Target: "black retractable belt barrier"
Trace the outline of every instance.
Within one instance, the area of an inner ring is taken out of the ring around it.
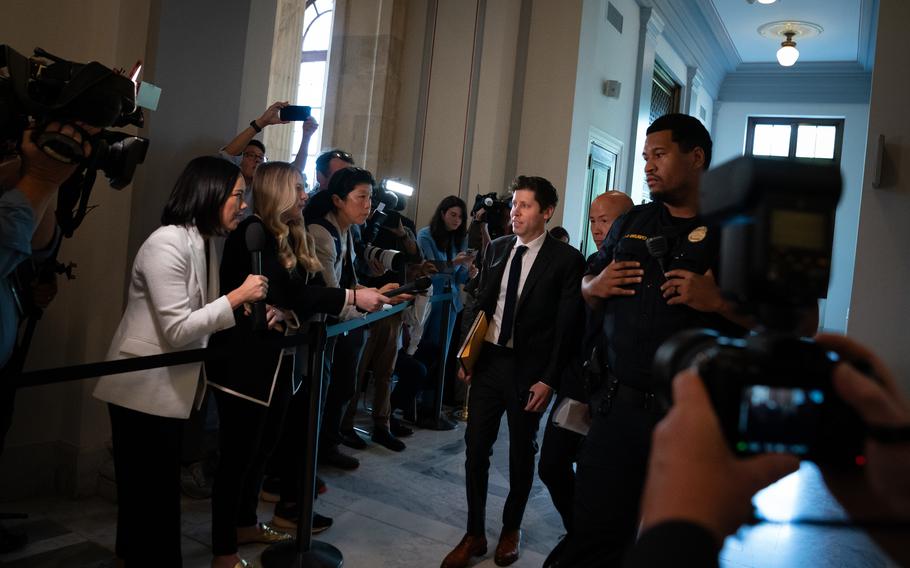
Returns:
[[[284,337],[275,341],[283,347],[298,346],[309,340],[310,346],[307,367],[311,382],[309,408],[309,418],[305,446],[301,449],[304,466],[304,474],[300,481],[300,515],[297,526],[297,539],[275,544],[262,551],[261,562],[263,568],[340,568],[344,562],[341,552],[331,544],[312,540],[313,511],[316,487],[317,445],[320,431],[325,349],[327,338],[340,335],[402,311],[411,305],[410,301],[359,318],[328,326],[321,324],[311,325],[309,333]],[[200,362],[227,357],[230,351],[227,345],[220,348],[207,347],[154,355],[26,372],[0,378],[8,380],[18,388],[59,383],[161,367]],[[442,394],[447,350],[451,339],[448,333],[449,309],[443,309],[441,358],[436,401],[437,418],[442,416]],[[446,293],[431,297],[431,302],[452,302],[451,285],[447,283]]]

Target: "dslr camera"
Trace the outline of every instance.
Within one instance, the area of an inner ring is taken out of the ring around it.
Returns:
[[[371,212],[361,232],[364,249],[357,252],[368,262],[378,262],[388,271],[403,272],[405,267],[405,255],[399,251],[372,246],[382,227],[397,228],[400,218],[400,212],[407,207],[407,198],[414,194],[414,187],[389,179],[384,179],[378,185],[374,187],[371,196]]]
[[[830,273],[835,213],[842,187],[839,167],[743,156],[704,174],[700,192],[700,215],[722,236],[717,282],[725,298],[734,302],[741,313],[754,317],[758,331],[744,338],[723,337],[709,330],[689,330],[672,337],[659,348],[654,361],[654,375],[660,384],[669,384],[676,372],[696,364],[708,391],[729,446],[738,456],[770,452],[790,453],[820,463],[832,465],[862,465],[865,428],[860,418],[833,390],[832,373],[837,356],[796,333],[802,318],[815,313],[818,299],[826,296]]]
[[[480,194],[475,197],[475,201],[470,213],[472,219],[478,211],[484,210],[484,217],[482,222],[487,224],[491,239],[494,240],[505,234],[505,222],[511,207],[509,199],[501,200],[496,192],[491,192],[487,194]]]
[[[35,48],[33,57],[27,58],[6,45],[0,45],[0,160],[4,161],[18,154],[23,132],[34,122],[32,137],[35,144],[48,154],[65,163],[79,163],[78,169],[62,186],[58,196],[58,221],[67,237],[71,235],[86,213],[89,195],[99,169],[103,171],[112,187],[120,190],[130,183],[137,165],[144,161],[149,141],[126,133],[103,130],[94,136],[82,135],[92,145],[91,156],[85,157],[81,144],[57,132],[47,132],[46,128],[50,122],[68,123],[78,130],[77,121],[102,128],[132,125],[141,127],[144,121],[141,109],[136,106],[136,78],[141,67],[137,64],[129,78],[96,62],[81,64],[65,60],[39,48]]]

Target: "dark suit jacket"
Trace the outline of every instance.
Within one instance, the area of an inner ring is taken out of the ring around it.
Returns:
[[[577,346],[584,323],[581,280],[584,269],[584,259],[579,251],[547,234],[522,289],[517,303],[513,336],[517,386],[523,390],[540,381],[557,390],[563,370]],[[492,320],[501,286],[503,274],[517,237],[511,235],[497,239],[491,243],[484,260],[478,306]]]
[[[283,334],[276,331],[255,331],[252,327],[252,318],[245,316],[242,307],[234,311],[236,325],[212,336],[208,345],[218,347],[229,345],[231,354],[227,358],[206,362],[207,380],[214,386],[231,393],[265,402],[269,401],[282,350],[277,342]],[[264,226],[267,241],[261,256],[262,272],[270,281],[265,303],[294,311],[301,323],[317,313],[338,314],[345,305],[346,291],[339,288],[326,288],[320,275],[305,278],[284,268],[278,256],[277,242]],[[251,271],[250,253],[246,246],[245,237],[246,228],[253,223],[263,223],[256,216],[249,216],[226,239],[220,270],[220,284],[222,293],[235,289],[247,278]]]

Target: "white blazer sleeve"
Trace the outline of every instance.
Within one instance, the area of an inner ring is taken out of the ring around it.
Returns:
[[[188,244],[178,233],[158,233],[149,239],[136,259],[138,271],[143,275],[152,307],[152,312],[167,342],[172,349],[177,349],[220,330],[231,327],[236,323],[227,296],[222,296],[196,310],[192,310],[188,290],[203,294],[205,293],[192,283],[192,262]]]

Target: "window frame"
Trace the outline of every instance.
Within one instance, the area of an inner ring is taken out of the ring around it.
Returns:
[[[758,157],[784,160],[804,160],[814,162],[818,161],[840,165],[843,142],[844,124],[845,120],[841,118],[784,117],[760,117],[750,116],[748,119],[744,155],[753,157],[754,133],[756,125],[778,125],[791,127],[788,153],[787,157],[777,156],[760,156]],[[796,152],[798,137],[798,129],[799,125],[816,126],[835,126],[834,158],[819,158],[797,157]]]

